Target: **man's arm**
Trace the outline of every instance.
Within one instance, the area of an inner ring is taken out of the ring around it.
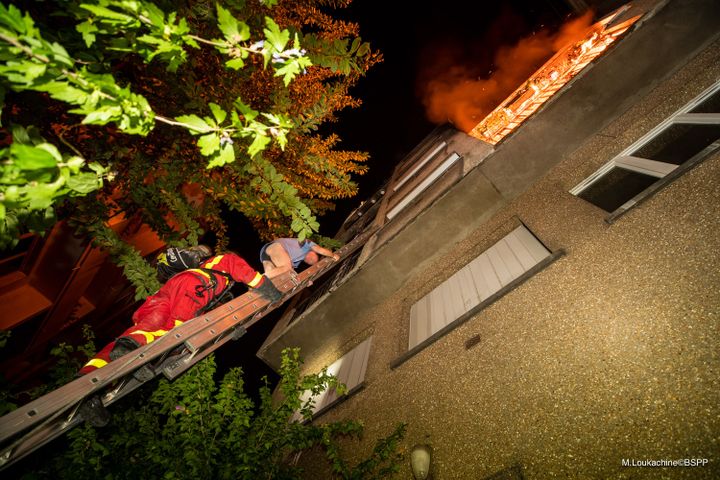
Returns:
[[[315,244],[311,246],[311,250],[315,252],[319,255],[320,255],[333,258],[333,260],[337,261],[340,259],[339,255],[335,253],[330,250],[320,246],[316,244]]]

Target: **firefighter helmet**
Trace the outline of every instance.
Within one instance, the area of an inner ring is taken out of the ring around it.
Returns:
[[[169,248],[158,256],[157,261],[157,265],[158,279],[163,283],[170,279],[174,275],[188,269],[199,267],[202,261],[212,254],[210,248],[204,245],[198,245],[198,246],[182,249],[174,247]]]

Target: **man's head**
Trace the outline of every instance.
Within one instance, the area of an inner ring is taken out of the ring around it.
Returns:
[[[308,265],[312,265],[316,264],[319,260],[319,256],[316,252],[312,251],[309,251],[304,258],[304,262],[308,264]]]

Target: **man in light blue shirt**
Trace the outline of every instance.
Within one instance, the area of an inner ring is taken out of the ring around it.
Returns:
[[[319,261],[320,255],[330,257],[337,261],[340,257],[328,249],[324,248],[309,240],[300,241],[296,238],[279,238],[263,246],[260,252],[260,259],[263,265],[265,274],[268,278],[272,278],[289,271],[296,269],[303,261],[309,265],[313,265]]]

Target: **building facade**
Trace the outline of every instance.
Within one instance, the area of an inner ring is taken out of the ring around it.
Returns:
[[[366,439],[353,451],[369,453],[374,439],[388,434],[398,422],[407,422],[406,447],[427,442],[433,449],[433,478],[716,478],[720,477],[720,98],[720,3],[708,0],[639,2],[627,13],[643,15],[621,40],[566,86],[512,134],[493,146],[447,128],[439,128],[408,156],[382,190],[352,213],[340,234],[349,238],[368,227],[380,228],[358,257],[350,260],[312,294],[293,303],[258,354],[270,365],[277,366],[282,347],[300,346],[308,372],[327,367],[349,385],[351,395],[341,398],[328,391],[317,401],[317,422],[356,417],[366,424]],[[316,476],[315,463],[310,456],[300,460]],[[662,462],[658,468],[641,468],[652,461]],[[688,466],[669,466],[674,459]]]

